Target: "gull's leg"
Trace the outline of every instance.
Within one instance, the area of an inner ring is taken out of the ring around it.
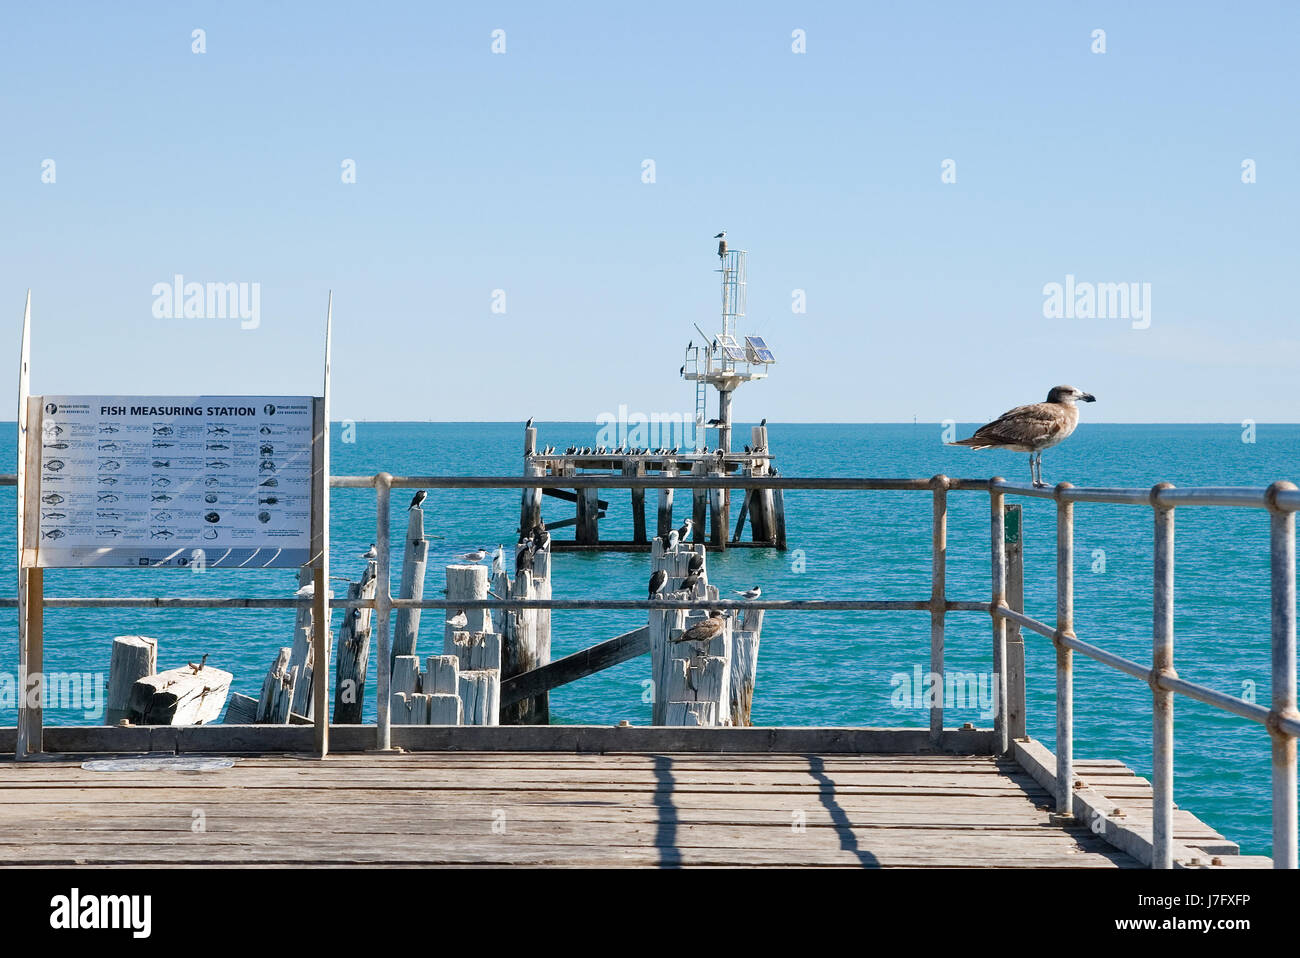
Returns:
[[[1043,478],[1041,458],[1042,454],[1040,450],[1037,454],[1037,459],[1039,483],[1040,486],[1046,486],[1047,484]]]
[[[1035,456],[1032,451],[1029,455],[1029,463],[1031,471],[1031,485],[1037,485],[1037,480],[1035,470]]]

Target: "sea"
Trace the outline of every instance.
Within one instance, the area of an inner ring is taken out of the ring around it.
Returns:
[[[752,715],[755,725],[927,727],[923,674],[929,671],[929,618],[926,612],[767,612],[763,628]],[[925,599],[929,596],[931,499],[926,492],[787,492],[788,550],[738,549],[709,554],[709,580],[725,591],[762,587],[764,598]],[[1184,506],[1177,511],[1175,661],[1179,676],[1267,706],[1270,688],[1269,521],[1263,510]],[[1154,484],[1263,486],[1277,479],[1299,480],[1300,424],[1084,424],[1066,443],[1044,454],[1044,478],[1082,485],[1148,487]],[[233,690],[255,696],[280,647],[291,644],[292,610],[60,610],[45,613],[45,670],[87,674],[90,683],[106,680],[113,637],[137,633],[157,638],[160,669],[200,659],[234,674]],[[1030,477],[1027,455],[946,447],[943,439],[968,434],[975,424],[770,424],[769,445],[780,473],[789,477]],[[1175,800],[1253,854],[1271,854],[1269,737],[1263,727],[1180,696],[1175,703]],[[1076,505],[1075,630],[1082,639],[1141,663],[1151,662],[1153,514],[1145,506]],[[523,423],[360,422],[332,430],[332,472],[337,475],[521,475]],[[1152,695],[1146,684],[1075,654],[1075,757],[1118,759],[1149,778],[1152,758]],[[52,596],[290,596],[298,586],[294,570],[58,570],[46,571],[46,593]],[[442,569],[464,551],[510,544],[520,515],[517,490],[432,490],[424,506],[430,546],[426,595],[444,585]],[[551,722],[558,724],[650,724],[649,661],[641,657],[551,692]],[[947,618],[945,670],[964,674],[947,703],[945,725],[991,726],[992,628],[988,614],[953,612]],[[948,598],[986,602],[990,593],[988,494],[955,491],[949,495]],[[558,553],[552,562],[555,598],[643,599],[649,572],[647,553]],[[369,489],[331,490],[331,573],[356,580],[375,534],[375,494]],[[1027,613],[1055,622],[1054,504],[1023,498]],[[1025,633],[1028,733],[1054,748],[1054,653],[1049,639]],[[551,655],[557,658],[644,624],[644,613],[626,610],[554,612]],[[600,424],[539,421],[539,445],[595,445]],[[630,493],[611,489],[602,537],[631,539]],[[13,522],[0,525],[0,574],[11,597],[16,579]],[[441,653],[442,613],[426,610],[416,652]],[[101,713],[76,707],[46,709],[46,724],[100,724]],[[0,693],[14,687],[16,642],[0,643]],[[542,517],[553,522],[573,516],[573,504],[545,497]],[[395,490],[392,533],[400,543],[406,520],[404,490]],[[0,725],[14,725],[17,710],[11,696],[0,694]],[[9,423],[0,454],[12,463],[16,430]],[[364,713],[373,722],[373,650]],[[0,610],[6,634],[17,635],[14,610]],[[3,487],[0,508],[15,509],[13,487]],[[678,493],[678,521],[688,513],[690,497]],[[653,532],[656,495],[647,495],[648,524]]]

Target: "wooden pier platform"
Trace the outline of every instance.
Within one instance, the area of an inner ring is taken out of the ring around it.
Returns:
[[[233,756],[234,767],[205,771],[89,771],[71,756],[27,763],[0,760],[0,866],[98,865],[103,866],[616,866],[1137,868],[1141,862],[1095,834],[1084,821],[1054,817],[1050,792],[1017,763],[983,755],[737,754],[695,752],[602,754],[486,751],[482,752],[340,753],[323,761],[291,756]],[[1081,771],[1098,782],[1133,775],[1118,762],[1079,762]]]

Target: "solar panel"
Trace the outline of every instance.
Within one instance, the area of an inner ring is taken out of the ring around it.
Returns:
[[[774,363],[775,359],[771,350],[767,347],[763,338],[756,336],[746,336],[746,341],[749,352],[748,360],[757,363]]]
[[[741,362],[749,362],[748,357],[744,349],[737,344],[733,339],[727,336],[723,336],[718,339],[726,357],[734,361]]]

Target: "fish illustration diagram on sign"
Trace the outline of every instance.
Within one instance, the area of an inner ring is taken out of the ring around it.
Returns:
[[[307,397],[107,397],[46,396],[42,402],[40,442],[38,565],[43,566],[188,566],[201,561],[207,567],[293,567],[308,562],[311,531],[313,400]]]

